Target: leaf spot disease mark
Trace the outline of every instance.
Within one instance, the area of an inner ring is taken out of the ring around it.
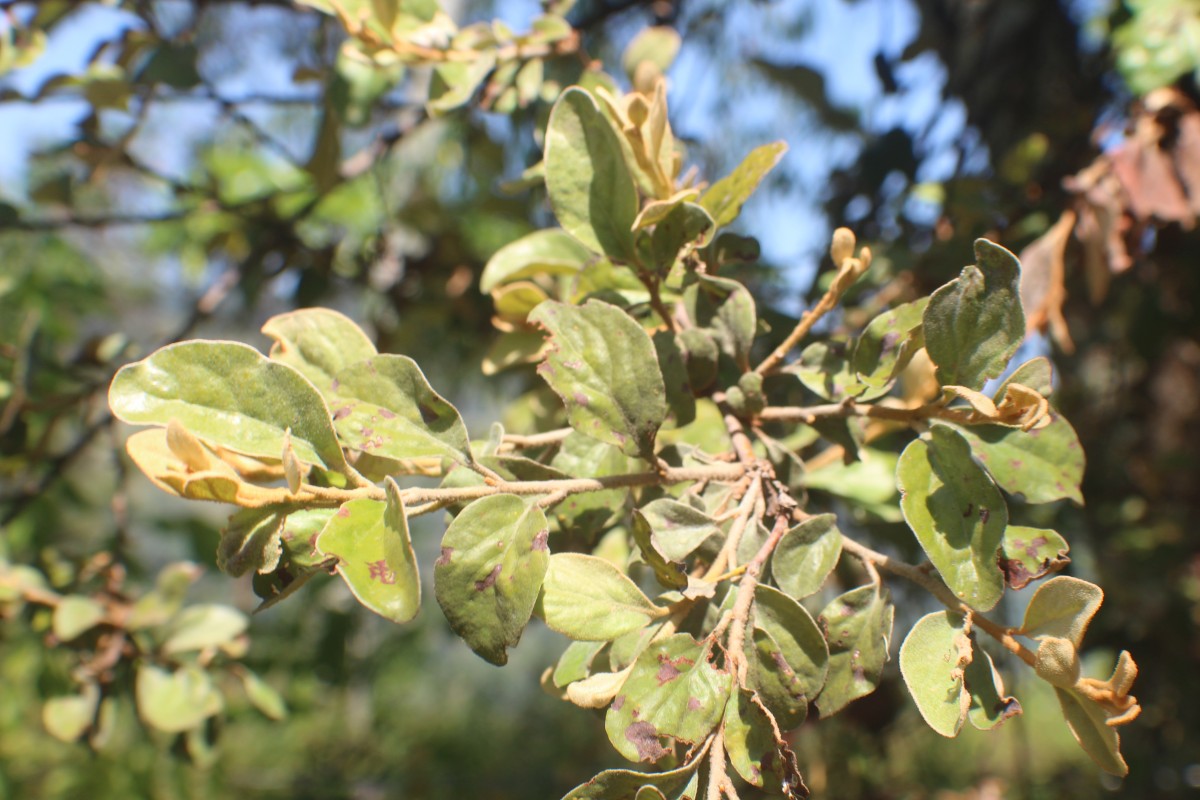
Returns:
[[[699,710],[701,708],[701,704],[698,698],[691,696],[687,702],[687,706],[688,710],[695,711]]]
[[[370,580],[376,581],[386,585],[394,585],[396,582],[396,575],[388,566],[385,559],[366,563],[369,571],[368,576]]]
[[[476,591],[484,591],[494,585],[503,567],[497,563],[485,578],[474,583]]]
[[[395,418],[397,415],[388,409],[384,408],[379,408],[379,415],[385,419],[391,420]]]
[[[990,516],[990,510],[982,506],[979,511],[979,518],[981,523],[986,525]]]
[[[353,407],[351,404],[337,409],[333,414],[332,418],[336,421],[347,417],[352,411]]]
[[[613,711],[619,711],[624,704],[626,698],[625,695],[618,695],[613,701],[611,705]]]
[[[548,550],[548,541],[549,529],[542,529],[534,537],[531,544],[531,549],[535,551],[544,551]]]
[[[649,722],[639,721],[628,726],[625,732],[625,738],[633,744],[637,751],[640,761],[656,762],[669,752],[658,741],[656,727]]]
[[[969,503],[966,509],[962,515],[964,519],[965,518],[970,517],[974,511],[974,507],[973,503]]]
[[[455,548],[443,546],[439,556],[435,562],[435,566],[445,566],[450,564]]]
[[[423,421],[427,424],[431,424],[439,419],[437,412],[429,406],[423,403],[419,403],[418,408]]]
[[[344,506],[340,507],[336,513],[337,517],[345,518],[351,516],[351,512],[348,507],[343,505]]]

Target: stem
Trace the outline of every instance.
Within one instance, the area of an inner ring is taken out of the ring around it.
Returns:
[[[811,330],[817,321],[836,306],[839,296],[834,294],[832,286],[820,300],[815,307],[803,313],[799,322],[788,336],[754,371],[761,375],[766,375],[776,370],[786,356]]]
[[[856,404],[852,399],[844,402],[804,407],[770,407],[763,410],[758,416],[760,420],[768,421],[812,423],[820,419],[863,417],[911,423],[932,419],[940,419],[965,424],[976,422],[994,422],[994,420],[980,419],[969,409],[950,409],[938,404],[928,404],[913,408],[898,408],[890,406],[867,404]]]
[[[968,615],[972,622],[995,639],[1004,647],[1016,655],[1031,667],[1036,666],[1036,656],[1012,635],[1008,629],[994,622],[956,597],[950,589],[939,579],[913,565],[893,559],[843,535],[842,539],[843,549],[862,561],[912,581],[928,591],[951,610]]]
[[[556,444],[564,440],[569,436],[573,429],[568,427],[533,435],[504,434],[501,449],[520,449],[537,447]]]
[[[729,636],[727,644],[727,656],[735,666],[739,686],[745,686],[747,665],[743,652],[745,632],[749,622],[749,616],[762,567],[788,529],[788,516],[780,515],[776,519],[770,535],[753,559],[749,562],[738,586],[738,593],[731,616],[727,618],[730,626]]]

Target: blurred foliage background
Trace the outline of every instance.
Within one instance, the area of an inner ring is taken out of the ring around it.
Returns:
[[[0,559],[35,569],[57,592],[85,591],[100,579],[135,597],[165,564],[183,559],[211,567],[221,518],[171,500],[129,471],[104,393],[115,369],[165,343],[199,335],[265,344],[258,325],[280,310],[319,304],[338,308],[372,329],[381,350],[412,355],[479,433],[530,380],[524,368],[481,376],[496,334],[477,275],[492,252],[549,219],[536,174],[540,133],[556,89],[595,74],[597,60],[619,80],[623,48],[649,24],[677,29],[683,44],[668,73],[673,127],[702,176],[720,177],[755,145],[783,138],[791,152],[743,216],[762,249],[754,278],[779,319],[797,315],[819,284],[822,250],[834,225],[850,225],[877,253],[872,285],[900,298],[944,283],[970,258],[972,239],[984,234],[1023,254],[1030,352],[1048,352],[1059,370],[1057,403],[1078,430],[1089,458],[1084,507],[1056,507],[1054,525],[1072,542],[1073,573],[1101,584],[1109,596],[1090,636],[1137,656],[1142,719],[1121,731],[1131,774],[1123,783],[1102,777],[1079,750],[1036,681],[1012,685],[1027,713],[995,733],[946,742],[926,729],[892,673],[880,691],[828,722],[800,729],[798,747],[807,782],[820,796],[868,798],[1178,798],[1200,793],[1200,708],[1189,688],[1200,665],[1200,325],[1200,238],[1199,9],[1189,0],[739,0],[584,0],[543,4],[565,14],[580,39],[541,60],[540,75],[488,74],[464,106],[428,104],[429,70],[349,60],[338,19],[283,0],[110,0],[106,2],[0,2]],[[243,661],[286,698],[288,719],[272,722],[235,690],[205,733],[213,749],[202,759],[169,736],[142,730],[128,696],[113,705],[114,723],[96,747],[58,741],[43,728],[42,701],[67,692],[79,658],[56,640],[45,608],[0,604],[0,797],[554,798],[615,759],[598,721],[540,692],[535,678],[563,644],[536,625],[503,671],[484,664],[451,636],[435,612],[402,629],[368,616],[331,582],[254,618]],[[459,23],[498,18],[520,32],[545,9],[533,0],[447,1],[442,6]],[[254,607],[250,586],[208,573],[189,596]],[[423,518],[413,532],[419,548],[437,553],[438,525]],[[895,523],[863,520],[886,543],[905,534]],[[897,588],[913,619],[922,600]]]

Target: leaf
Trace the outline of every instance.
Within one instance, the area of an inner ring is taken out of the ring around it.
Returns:
[[[824,514],[811,517],[788,531],[780,541],[771,559],[771,574],[778,586],[787,594],[795,599],[801,599],[817,592],[837,563],[841,553],[841,534],[833,514]]]
[[[569,234],[560,229],[548,229],[533,232],[499,249],[488,261],[480,277],[480,291],[488,295],[497,287],[503,284],[540,275],[572,275],[579,272],[595,259],[595,255]]]
[[[833,600],[820,614],[818,622],[827,639],[830,655],[827,681],[816,701],[822,719],[832,715],[854,700],[872,693],[879,685],[884,665],[887,661],[895,610],[890,601],[890,593],[883,587],[870,584],[852,590]]]
[[[60,741],[69,742],[77,741],[95,722],[97,709],[100,699],[99,687],[91,682],[83,686],[80,694],[48,698],[42,708],[42,720],[47,732]]]
[[[1014,697],[1006,696],[1003,682],[989,654],[973,641],[973,653],[971,662],[967,667],[964,674],[965,685],[971,696],[971,705],[967,716],[974,728],[981,730],[993,730],[1012,717],[1023,713],[1021,705]]]
[[[636,508],[632,513],[631,533],[644,561],[654,572],[660,584],[669,589],[679,590],[688,586],[688,578],[685,566],[681,563],[667,559],[659,550],[653,540],[651,524]]]
[[[552,674],[552,683],[559,688],[565,688],[567,685],[586,678],[591,672],[591,664],[606,643],[602,641],[587,642],[583,641],[573,641],[568,646],[558,661]]]
[[[274,316],[263,325],[262,332],[273,340],[269,355],[272,360],[288,365],[306,377],[327,399],[332,396],[336,387],[335,377],[343,368],[378,355],[375,346],[358,325],[341,313],[325,308],[310,308]]]
[[[104,621],[106,617],[105,606],[94,599],[78,595],[68,595],[63,597],[53,612],[52,623],[53,634],[59,641],[69,642]]]
[[[435,66],[429,89],[429,100],[426,104],[432,116],[437,117],[468,103],[474,95],[479,86],[495,66],[496,61],[494,52],[489,50],[479,50],[472,61],[441,62]]]
[[[838,401],[863,395],[870,387],[861,381],[851,366],[849,342],[832,339],[812,343],[803,349],[798,360],[784,368],[783,372],[795,375],[806,388],[824,399]]]
[[[645,774],[623,769],[605,770],[587,782],[570,791],[562,800],[648,800],[642,790],[646,787],[652,787],[660,796],[675,800],[679,800],[683,791],[688,785],[697,770],[699,761],[694,762],[670,771],[651,774]]]
[[[666,498],[661,498],[644,505],[639,511],[652,528],[654,542],[658,550],[667,558],[674,561],[681,561],[710,537],[720,533],[720,529],[712,518],[700,511],[686,504]]]
[[[754,300],[744,285],[734,280],[700,275],[696,282],[684,289],[683,298],[688,316],[697,327],[709,331],[722,352],[731,357],[742,372],[747,368],[750,349],[757,331],[757,316]],[[692,351],[690,344],[684,348]]]
[[[500,494],[475,500],[454,518],[443,537],[440,555],[434,566],[435,591],[437,600],[451,627],[477,654],[497,666],[508,662],[507,648],[517,644],[530,618],[547,570],[549,559],[547,544],[549,530],[545,515],[539,507],[516,495]]]
[[[273,509],[248,508],[240,510],[232,515],[222,530],[217,552],[217,564],[219,569],[233,577],[239,577],[250,571],[265,573],[273,571],[278,564],[282,551],[282,530],[286,513]]]
[[[1107,725],[1107,713],[1103,707],[1074,690],[1055,687],[1055,691],[1066,722],[1076,740],[1092,760],[1104,771],[1122,777],[1128,774],[1128,767],[1120,752],[1120,740],[1115,728]]]
[[[860,507],[886,520],[898,522],[902,520],[902,515],[894,500],[897,491],[896,478],[897,456],[891,452],[864,447],[860,452],[860,460],[848,465],[842,462],[834,462],[813,471],[803,473],[800,479],[803,486],[811,490],[819,490],[852,500]]]
[[[954,426],[970,444],[973,452],[1003,490],[1030,503],[1043,503],[1067,498],[1079,505],[1084,505],[1080,487],[1085,467],[1085,457],[1074,429],[1064,417],[1052,411],[1048,425],[1027,431],[999,425]]]
[[[922,716],[932,729],[943,736],[952,738],[958,734],[969,713],[971,698],[964,685],[964,671],[971,659],[971,643],[964,629],[964,617],[946,610],[925,615],[911,629],[900,649],[899,664],[903,678]]]
[[[386,483],[387,502],[365,499],[352,500],[342,505],[318,536],[316,546],[320,553],[338,557],[336,569],[360,603],[376,613],[394,622],[401,623],[411,620],[420,611],[420,581],[404,506],[395,482],[389,478]]]
[[[235,639],[248,628],[248,620],[243,613],[229,606],[210,604],[188,606],[170,623],[161,649],[164,654],[173,655],[219,647]]]
[[[327,559],[318,552],[316,545],[317,537],[332,516],[336,513],[336,509],[307,509],[290,513],[286,518],[281,533],[281,538],[288,564],[303,568],[315,568],[324,564]]]
[[[545,158],[546,186],[554,213],[562,227],[590,250],[621,260],[631,260],[634,254],[633,224],[638,212],[638,196],[616,133],[590,95],[579,87],[571,87],[560,95],[551,112],[545,135]]]
[[[559,553],[551,556],[543,585],[541,605],[543,617],[548,627],[573,639],[588,641],[607,641],[644,627],[653,620],[666,615],[667,611],[653,604],[631,580],[610,563],[597,557],[572,553]]]
[[[633,664],[619,672],[599,672],[572,683],[566,687],[566,699],[579,707],[594,709],[606,708],[610,705],[622,688],[633,668]]]
[[[998,403],[1002,402],[1008,386],[1014,383],[1026,386],[1047,397],[1053,393],[1053,367],[1049,359],[1043,356],[1038,356],[1027,361],[1016,368],[1000,385],[993,395],[994,401]]]
[[[736,219],[744,202],[751,196],[763,179],[778,163],[787,150],[786,143],[779,141],[756,148],[727,176],[711,186],[700,198],[700,204],[709,211],[717,227],[723,227]]]
[[[713,219],[703,207],[689,202],[683,202],[678,204],[657,223],[651,237],[651,250],[655,267],[660,274],[666,275],[679,257],[707,244],[715,227]]]
[[[331,401],[333,423],[343,441],[349,446],[377,456],[399,459],[426,457],[448,458],[456,463],[471,464],[472,459],[467,431],[456,408],[434,391],[415,362],[406,356],[383,354],[347,367],[336,375],[336,399]]]
[[[1097,586],[1081,579],[1068,576],[1057,576],[1047,581],[1038,588],[1027,606],[1021,630],[1022,634],[1033,638],[1050,637],[1068,639],[1079,649],[1087,628],[1103,601],[1103,591]]]
[[[165,346],[141,361],[123,367],[114,378],[109,390],[109,404],[115,416],[128,423],[166,426],[174,418],[204,442],[257,458],[280,459],[288,430],[299,459],[346,475],[349,471],[322,396],[306,378],[287,365],[269,360],[249,346],[235,342],[194,341]]]
[[[572,306],[554,301],[543,302],[530,316],[530,321],[543,326],[551,333],[553,346],[538,371],[566,404],[569,424],[579,432],[619,447],[627,454],[652,459],[655,436],[666,416],[665,388],[652,341],[640,325],[615,306],[591,299],[584,306]]]
[[[148,663],[140,663],[137,668],[135,693],[138,711],[142,720],[151,727],[167,733],[180,733],[197,727],[224,707],[222,698],[207,672],[197,666],[189,665],[170,672]]]
[[[996,560],[1008,519],[1007,508],[1001,495],[985,472],[974,463],[968,443],[951,428],[936,423],[931,429],[931,440],[915,439],[902,453],[897,466],[897,483],[902,495],[901,506],[906,521],[947,585],[962,601],[980,610],[988,610],[996,605],[1004,591],[1004,577]]]
[[[876,316],[867,326],[855,345],[851,362],[859,380],[874,388],[885,386],[905,367],[913,354],[924,343],[922,321],[928,298],[921,299],[897,306]]]
[[[1024,338],[1025,322],[1019,298],[1020,263],[1009,251],[985,239],[975,241],[976,264],[964,267],[959,277],[940,288],[931,296],[924,314],[925,348],[937,368],[937,377],[942,385],[960,385],[980,390],[986,381],[1000,375]]]
[[[747,638],[750,686],[757,691],[784,731],[801,724],[806,716],[808,702],[821,691],[828,673],[829,651],[824,637],[809,613],[794,600],[774,588],[760,584],[756,589],[750,630],[753,634]]]
[[[672,751],[663,745],[663,740],[694,744],[701,742],[721,719],[731,687],[731,676],[710,664],[711,642],[702,645],[686,634],[676,634],[653,643],[638,657],[628,678],[606,714],[605,727],[611,743],[621,755],[631,761],[657,762]]]
[[[1064,568],[1071,560],[1067,557],[1068,545],[1064,538],[1053,530],[1011,525],[1006,529],[1002,545],[1003,554],[1000,565],[1008,585],[1015,589],[1023,588],[1033,581]]]
[[[795,757],[790,751],[780,748],[776,741],[770,718],[751,692],[745,689],[739,689],[731,694],[726,707],[723,725],[726,752],[733,767],[742,778],[755,787],[762,788],[769,786],[773,789],[785,783],[785,773],[794,780],[799,781],[799,774],[795,769]]]
[[[551,462],[551,467],[559,472],[559,477],[595,478],[628,473],[637,470],[636,462],[616,447],[577,432],[573,431],[563,441]],[[624,509],[628,489],[613,489],[572,494],[553,507],[552,512],[560,528],[585,537],[593,535],[609,526]]]
[[[626,48],[622,56],[622,66],[632,84],[641,62],[651,62],[660,74],[665,73],[673,62],[682,44],[680,35],[674,28],[667,26],[652,26],[641,29]]]
[[[677,334],[666,330],[660,330],[653,333],[652,340],[657,355],[660,372],[663,377],[667,406],[677,428],[690,424],[695,419],[696,405]]]
[[[264,716],[276,721],[281,721],[287,718],[288,714],[286,705],[281,695],[265,681],[250,669],[243,667],[237,671],[249,700]]]

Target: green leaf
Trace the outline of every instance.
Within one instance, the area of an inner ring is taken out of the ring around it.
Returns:
[[[249,700],[262,714],[270,719],[278,721],[286,719],[288,714],[286,705],[281,695],[258,675],[248,668],[242,667],[237,671]]]
[[[674,28],[667,26],[652,26],[641,29],[626,48],[622,56],[622,66],[632,84],[638,65],[645,61],[651,62],[659,73],[665,73],[673,62],[682,44],[680,35]]]
[[[641,508],[640,512],[652,529],[654,542],[658,550],[667,558],[674,561],[681,561],[710,537],[720,533],[720,529],[712,518],[691,506],[671,499],[662,498],[653,501]]]
[[[870,694],[878,687],[884,666],[887,661],[895,610],[890,601],[890,593],[881,586],[870,584],[852,590],[833,600],[820,614],[818,622],[827,639],[830,655],[827,681],[816,701],[822,719],[832,715],[854,700]]]
[[[226,525],[221,531],[221,537],[217,552],[217,566],[224,572],[233,577],[239,577],[250,571],[265,573],[273,571],[278,564],[282,551],[282,531],[286,512],[271,509],[247,508],[238,511],[231,515]]]
[[[429,89],[429,99],[427,103],[431,116],[439,116],[466,104],[471,100],[479,86],[495,66],[495,55],[493,51],[479,50],[472,61],[440,62],[434,69]]]
[[[787,150],[787,144],[780,141],[756,148],[727,176],[711,186],[701,197],[700,204],[709,211],[718,227],[723,227],[736,219],[744,202],[751,196],[763,179],[776,165]]]
[[[1047,581],[1038,588],[1027,606],[1021,630],[1022,634],[1033,638],[1050,637],[1068,639],[1079,649],[1087,628],[1103,601],[1103,593],[1100,587],[1086,581],[1068,576],[1057,576]]]
[[[666,330],[658,330],[652,336],[660,371],[663,377],[667,405],[677,427],[682,427],[694,421],[696,412],[696,405],[677,334]]]
[[[771,559],[771,573],[777,585],[787,594],[796,599],[807,597],[817,592],[837,563],[841,553],[841,534],[834,514],[822,514],[808,519],[788,531],[780,541]]]
[[[794,600],[774,588],[761,584],[756,588],[751,623],[752,637],[747,637],[750,686],[757,691],[784,731],[801,724],[806,716],[808,702],[821,691],[828,673],[829,651],[824,637],[809,613]]]
[[[564,688],[569,684],[587,678],[591,673],[591,665],[594,660],[606,643],[602,641],[572,641],[557,662],[551,678],[554,686]]]
[[[188,562],[178,562],[166,565],[156,577],[155,588],[138,599],[131,609],[125,621],[126,630],[138,630],[164,624],[177,614],[182,607],[188,589],[202,574],[202,569],[195,564]]]
[[[394,622],[401,623],[411,620],[420,609],[420,581],[403,502],[395,483],[390,477],[387,481],[387,502],[365,499],[352,500],[342,505],[318,536],[316,545],[320,553],[338,557],[336,569],[360,603],[376,613]]]
[[[788,750],[780,748],[775,739],[771,721],[763,707],[756,702],[754,693],[740,688],[731,694],[726,708],[723,725],[726,752],[732,765],[739,775],[750,784],[759,788],[769,787],[773,789],[785,784],[798,784],[801,779],[795,767],[795,756]]]
[[[223,700],[207,672],[195,665],[188,665],[171,672],[143,662],[137,669],[135,694],[139,716],[150,727],[169,733],[179,733],[198,727],[209,717],[222,711]]]
[[[935,291],[928,302],[923,319],[926,351],[937,366],[937,377],[942,385],[959,385],[978,390],[990,379],[1000,375],[1024,338],[1025,323],[1018,292],[1020,265],[1016,257],[1006,249],[985,239],[975,241],[976,264],[964,267],[959,277]]]
[[[955,426],[969,443],[976,456],[1003,490],[1030,503],[1043,503],[1061,499],[1068,499],[1083,506],[1083,498],[1080,487],[1085,467],[1085,457],[1074,429],[1066,419],[1057,413],[1052,413],[1050,423],[1044,427],[1028,431],[997,425]]]
[[[1107,713],[1102,706],[1073,690],[1055,687],[1055,691],[1066,722],[1076,740],[1092,760],[1104,771],[1122,777],[1128,774],[1128,767],[1120,752],[1120,739],[1115,727],[1107,726]]]
[[[103,604],[91,598],[78,595],[66,595],[54,610],[52,620],[52,632],[58,640],[65,642],[72,640],[94,627],[106,618],[106,613]]]
[[[561,477],[594,478],[628,473],[637,469],[637,462],[624,454],[619,448],[580,433],[573,431],[563,441],[550,466],[559,472]],[[628,489],[615,489],[572,494],[553,507],[551,511],[561,529],[586,537],[605,529],[625,507]]]
[[[911,629],[900,649],[899,664],[903,678],[923,718],[939,734],[952,738],[958,734],[969,712],[971,699],[964,682],[964,671],[971,658],[971,642],[964,629],[964,617],[946,610],[925,615]]]
[[[652,527],[644,515],[635,509],[632,513],[631,533],[644,561],[654,572],[660,584],[670,589],[684,589],[688,584],[687,571],[682,563],[667,559],[654,543]]]
[[[63,742],[73,742],[78,740],[94,723],[100,698],[99,688],[93,682],[83,685],[81,694],[48,698],[42,708],[42,722],[48,733]]]
[[[783,372],[795,375],[806,388],[824,399],[838,401],[863,395],[871,388],[859,378],[851,365],[850,343],[842,340],[832,339],[814,342],[803,349],[798,360],[784,368]]]
[[[894,500],[897,491],[896,480],[897,456],[891,452],[865,447],[860,453],[860,460],[848,465],[842,462],[834,462],[814,471],[803,473],[799,481],[808,489],[822,491],[855,501],[856,505],[888,521],[900,522],[902,515]]]
[[[229,606],[210,604],[188,606],[170,623],[162,647],[163,654],[172,655],[218,647],[235,639],[248,628],[248,619],[243,613]]]
[[[468,434],[456,408],[434,391],[415,362],[406,356],[383,354],[342,369],[336,376],[336,399],[331,401],[333,422],[341,439],[349,446],[377,456],[399,459],[426,457],[444,457],[461,464],[472,464]]]
[[[707,244],[715,227],[713,219],[703,207],[689,202],[681,202],[676,205],[655,226],[651,239],[651,250],[655,267],[660,274],[667,274],[681,255]]]
[[[574,275],[597,257],[573,237],[561,229],[548,229],[533,232],[501,248],[493,254],[485,266],[480,278],[480,290],[486,294],[505,283],[541,275]]]
[[[731,676],[711,664],[711,642],[702,645],[686,634],[675,634],[652,644],[636,661],[630,674],[606,715],[605,725],[610,741],[618,752],[630,761],[657,762],[672,751],[663,745],[663,740],[694,744],[702,741],[721,719],[731,687]]]
[[[582,306],[571,306],[554,301],[543,302],[530,316],[530,321],[542,325],[551,333],[553,346],[538,371],[566,404],[569,424],[579,432],[619,447],[628,455],[652,458],[655,436],[666,416],[665,386],[652,341],[640,325],[619,308],[597,300],[591,300]]]
[[[638,212],[637,191],[623,156],[617,134],[590,95],[580,88],[572,87],[563,92],[553,107],[545,133],[545,158],[546,186],[554,213],[564,229],[592,251],[606,254],[614,259],[630,260],[635,252],[632,227]]]
[[[931,428],[931,440],[915,439],[902,453],[897,466],[897,482],[902,495],[901,506],[905,519],[928,556],[951,590],[962,600],[976,609],[987,610],[995,606],[1004,592],[1004,577],[997,560],[1008,518],[1007,508],[1001,495],[985,472],[973,461],[968,443],[948,426],[936,424]]]
[[[325,402],[315,387],[294,368],[268,359],[249,346],[235,342],[195,341],[168,345],[143,360],[122,368],[115,376],[109,390],[109,404],[115,416],[128,423],[166,426],[173,418],[203,441],[254,457],[276,460],[281,459],[288,430],[295,453],[302,461],[345,474],[349,472]]]
[[[347,366],[372,358],[377,354],[376,348],[359,326],[341,313],[329,309],[310,308],[274,316],[263,325],[262,332],[274,341],[268,354],[272,360],[288,365],[306,377],[327,399],[334,395],[337,374]]]
[[[1047,357],[1038,356],[1018,366],[1004,381],[993,395],[995,402],[1001,402],[1009,384],[1015,383],[1023,385],[1035,390],[1044,396],[1050,396],[1053,391],[1053,366]]]
[[[456,516],[449,526],[442,541],[441,553],[434,566],[435,591],[437,600],[452,628],[477,654],[497,666],[508,662],[507,648],[517,644],[530,618],[547,570],[549,559],[547,544],[549,532],[546,518],[539,506],[515,495],[502,494],[477,499]]]
[[[648,800],[642,789],[649,787],[670,800],[681,800],[683,792],[698,769],[697,761],[674,770],[652,774],[645,774],[623,769],[605,770],[587,782],[570,791],[562,800]]]
[[[877,316],[870,322],[857,341],[852,358],[852,365],[860,381],[872,387],[878,388],[886,385],[904,368],[912,356],[924,343],[922,321],[928,298],[921,299],[897,306]]]
[[[315,546],[317,538],[337,509],[307,509],[289,514],[284,523],[281,533],[282,543],[287,556],[287,562],[291,565],[303,568],[314,568],[323,564],[326,558],[321,555]]]
[[[1002,679],[995,667],[990,655],[973,640],[972,660],[965,670],[964,677],[965,684],[971,696],[971,703],[968,718],[973,726],[980,730],[992,730],[1014,716],[1020,715],[1023,711],[1019,702],[1014,697],[1006,696]]]
[[[631,580],[610,563],[597,557],[572,553],[559,553],[551,556],[543,585],[542,614],[548,627],[573,639],[588,641],[607,641],[644,627],[654,620],[667,614],[666,609],[654,605]]]
[[[688,316],[697,327],[708,331],[723,353],[730,356],[742,372],[748,367],[750,349],[757,331],[757,314],[754,300],[744,285],[734,280],[702,275],[684,290],[683,299]],[[691,352],[692,344],[687,342],[685,349]]]
[[[1062,536],[1053,530],[1011,525],[1005,531],[1002,545],[1003,555],[1000,563],[1008,585],[1015,589],[1023,588],[1033,581],[1062,568],[1071,561],[1067,556],[1068,544]]]

